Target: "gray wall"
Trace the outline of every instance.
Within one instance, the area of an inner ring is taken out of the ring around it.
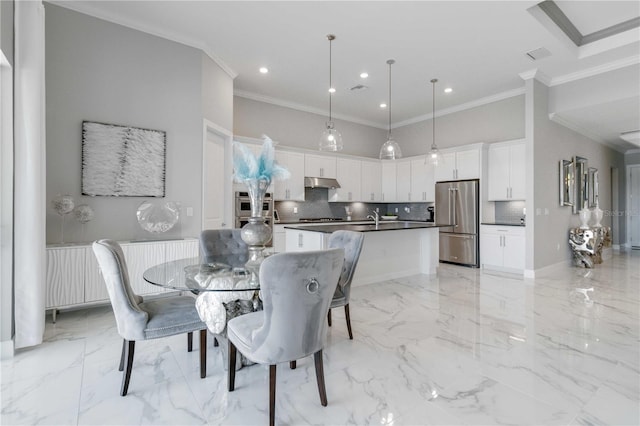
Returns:
[[[549,88],[536,81],[533,89],[534,103],[534,200],[535,212],[528,212],[528,218],[534,219],[535,238],[534,267],[537,269],[572,259],[567,239],[568,230],[580,224],[578,216],[573,214],[571,207],[560,207],[558,190],[559,180],[559,161],[563,159],[572,159],[575,155],[588,158],[589,166],[599,169],[600,206],[605,212],[602,224],[611,226],[610,212],[611,208],[611,167],[617,167],[622,171],[624,163],[623,155],[616,151],[583,136],[548,119]],[[549,215],[544,214],[545,209],[549,209]],[[625,234],[621,224],[621,235]],[[537,214],[539,208],[541,215]]]
[[[206,119],[224,128],[230,132],[233,132],[233,104],[234,100],[233,93],[233,81],[229,75],[225,72],[210,58],[206,55],[202,53],[202,116]]]
[[[441,117],[436,117],[436,143],[439,149],[482,142],[487,143],[524,138],[524,94],[470,109],[445,115]],[[404,156],[412,156],[424,154],[429,150],[433,138],[432,119],[393,129],[393,136],[400,145]]]
[[[326,116],[301,111],[236,96],[234,100],[233,127],[235,135],[249,137],[259,138],[264,134],[286,146],[290,146],[314,150],[318,149],[318,143],[321,134],[325,127]],[[380,146],[386,141],[386,131],[368,126],[338,120],[334,120],[335,126],[342,134],[344,143],[344,149],[341,153],[373,158],[378,158]]]
[[[65,241],[90,241],[98,238],[131,239],[161,238],[199,235],[201,221],[201,183],[202,115],[224,127],[231,127],[231,106],[223,103],[229,102],[232,83],[231,78],[224,79],[210,60],[203,59],[202,51],[46,3],[47,166],[47,201],[59,193],[72,195],[77,203],[88,203],[95,211],[95,218],[83,228],[70,214],[65,220]],[[133,197],[81,197],[81,122],[88,120],[162,130],[167,132],[166,195],[164,199]],[[179,225],[167,233],[155,236],[142,230],[137,223],[135,215],[138,206],[146,199],[157,201],[178,201],[183,208],[194,207],[194,217],[183,215]],[[47,216],[47,243],[59,243],[61,220],[59,216],[50,211]]]
[[[626,154],[624,157],[624,161],[626,165],[631,165],[640,164],[640,150],[639,152],[635,152]]]

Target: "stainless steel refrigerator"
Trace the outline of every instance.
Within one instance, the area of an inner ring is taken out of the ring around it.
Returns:
[[[439,225],[451,225],[440,227],[439,242],[439,253],[440,261],[479,267],[479,179],[462,181],[438,182],[435,187],[435,222]]]

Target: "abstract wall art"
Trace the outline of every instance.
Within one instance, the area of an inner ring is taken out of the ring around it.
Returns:
[[[165,197],[166,132],[133,127],[87,121],[82,122],[82,195],[94,196]]]

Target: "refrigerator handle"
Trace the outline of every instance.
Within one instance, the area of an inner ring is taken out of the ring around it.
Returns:
[[[451,188],[449,189],[453,192],[451,193],[450,194],[450,198],[452,207],[451,210],[450,210],[453,216],[453,220],[451,222],[455,228],[459,225],[456,222],[457,213],[456,210],[456,201],[457,197],[456,195],[456,191],[458,191],[458,188]]]

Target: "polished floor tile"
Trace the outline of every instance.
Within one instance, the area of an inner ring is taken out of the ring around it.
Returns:
[[[320,406],[312,358],[301,360],[295,370],[279,364],[276,417],[279,424],[480,425],[639,425],[640,419],[640,252],[620,252],[592,270],[561,266],[534,279],[441,264],[438,276],[419,275],[352,288],[351,313],[355,340],[348,340],[343,310],[335,309],[324,355],[329,406]],[[1,364],[1,425],[136,424],[219,424],[242,425],[265,424],[268,420],[268,368],[256,365],[237,371],[235,391],[229,394],[220,352],[209,338],[207,378],[200,380],[198,351],[186,352],[186,336],[139,343],[128,396],[119,397],[121,374],[117,370],[121,344],[109,306],[60,313],[56,325],[48,321],[43,345],[21,351]]]

